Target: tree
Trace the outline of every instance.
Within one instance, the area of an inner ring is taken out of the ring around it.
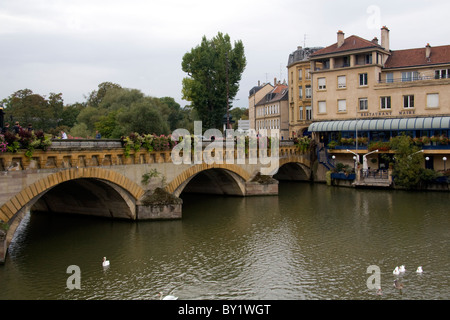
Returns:
[[[243,120],[248,120],[249,118],[248,112],[249,112],[248,108],[242,108],[236,107],[230,110],[230,114],[235,122],[233,125],[233,129],[237,129],[238,127],[238,120],[242,119]]]
[[[33,91],[29,89],[22,89],[24,90],[19,90],[3,101],[5,107],[6,121],[18,121],[22,126],[26,126],[30,122],[35,129],[40,129],[47,131],[52,128],[56,128],[62,119],[63,109],[64,103],[62,98],[62,94],[50,93],[49,98],[48,99],[38,94],[33,93]]]
[[[169,127],[167,122],[163,118],[163,113],[161,113],[158,104],[159,100],[155,98],[148,98],[132,104],[129,110],[121,112],[117,117],[118,124],[123,130],[123,135],[126,135],[132,132],[136,132],[140,134],[151,134],[153,133],[158,135],[165,134],[165,135],[169,134]]]
[[[110,82],[103,82],[98,85],[98,90],[95,90],[91,92],[87,98],[87,105],[95,108],[98,107],[109,90],[114,89],[119,89],[122,87],[118,84],[117,84]]]
[[[210,41],[204,35],[201,44],[184,55],[182,61],[182,70],[188,74],[188,77],[184,78],[182,82],[183,90],[182,88],[183,98],[191,102],[192,106],[196,110],[202,121],[204,127],[211,128],[221,128],[224,113],[226,115],[228,102],[233,100],[237,93],[239,88],[239,82],[246,65],[246,59],[244,53],[244,47],[242,41],[236,41],[233,48],[228,34],[223,35],[220,31],[217,36]]]
[[[414,146],[412,139],[406,135],[401,135],[391,139],[390,143],[391,149],[395,150],[395,161],[393,173],[395,184],[409,189],[417,187],[421,181],[421,179],[424,163],[424,159],[423,154],[417,146]]]
[[[163,97],[159,99],[161,100],[160,101],[168,106],[170,112],[168,116],[168,121],[169,127],[171,132],[179,128],[181,128],[181,124],[184,118],[184,115],[180,106],[172,97]]]
[[[64,106],[62,113],[62,121],[59,123],[62,125],[67,126],[72,128],[76,123],[76,120],[80,112],[85,108],[85,104],[79,103],[74,103],[76,104],[68,105]]]

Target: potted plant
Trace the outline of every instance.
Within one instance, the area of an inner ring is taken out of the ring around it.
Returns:
[[[433,145],[436,145],[439,141],[439,137],[437,137],[433,135],[430,139]]]
[[[439,144],[442,145],[447,145],[448,143],[448,138],[443,135],[439,138]]]
[[[327,146],[329,149],[335,149],[336,147],[337,145],[338,147],[338,142],[333,140],[334,141],[330,141]]]
[[[423,144],[426,145],[430,145],[431,140],[430,139],[428,136],[423,136],[421,139]]]

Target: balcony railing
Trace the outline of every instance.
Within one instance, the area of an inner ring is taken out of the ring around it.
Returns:
[[[410,82],[421,81],[435,80],[444,79],[450,79],[450,75],[445,75],[443,76],[427,76],[407,77],[389,79],[379,80],[377,82],[381,84],[394,83]]]

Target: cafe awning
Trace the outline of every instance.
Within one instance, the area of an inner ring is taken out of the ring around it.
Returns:
[[[417,130],[429,130],[450,129],[450,117],[420,117],[416,118],[388,119],[370,119],[323,121],[313,123],[309,126],[308,131],[313,132],[351,131],[394,131]]]

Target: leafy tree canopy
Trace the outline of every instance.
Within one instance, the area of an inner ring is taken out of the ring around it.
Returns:
[[[196,110],[202,121],[204,127],[211,128],[220,128],[222,125],[223,117],[227,109],[228,102],[233,100],[237,93],[239,88],[239,82],[246,65],[246,59],[244,53],[244,47],[242,41],[235,41],[233,48],[228,34],[223,34],[219,32],[217,36],[209,41],[204,35],[200,45],[192,49],[183,56],[182,63],[182,70],[188,74],[188,77],[184,78],[182,82],[182,87],[183,98],[192,103],[192,107]]]

